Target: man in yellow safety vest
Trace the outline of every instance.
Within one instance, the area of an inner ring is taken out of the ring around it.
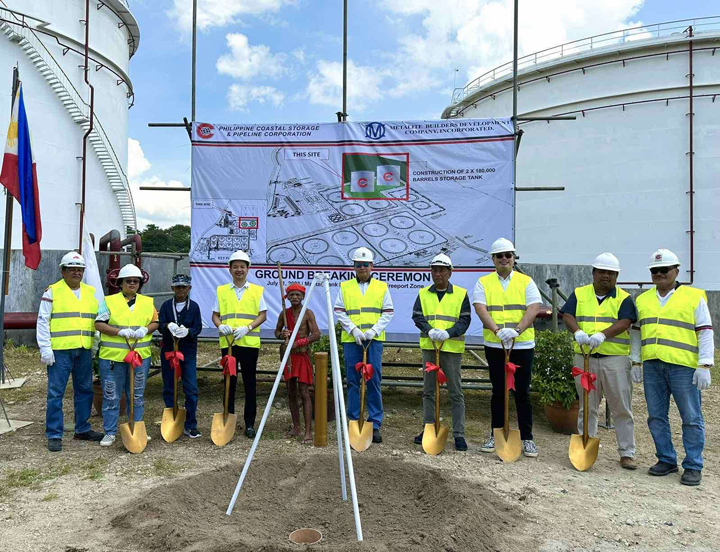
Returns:
[[[641,351],[642,369],[633,374],[638,382],[644,377],[644,388],[648,411],[648,425],[655,444],[658,462],[649,469],[650,475],[661,476],[678,471],[676,451],[673,446],[668,415],[671,394],[682,417],[682,435],[685,457],[682,463],[683,471],[680,481],[683,485],[696,486],[700,484],[703,465],[702,455],[705,439],[704,421],[701,408],[701,390],[707,389],[711,382],[710,370],[714,360],[713,329],[705,291],[677,282],[680,264],[677,256],[671,250],[659,249],[651,255],[648,266],[654,286],[637,297],[636,302],[640,327],[640,344],[634,331],[632,358],[637,361]]]
[[[635,306],[629,294],[616,285],[620,269],[619,260],[611,253],[606,252],[597,256],[592,265],[593,283],[575,289],[561,309],[565,326],[575,336],[575,366],[582,367],[583,363],[580,347],[592,349],[589,370],[596,375],[595,388],[589,392],[588,434],[592,437],[597,436],[598,418],[598,406],[604,394],[615,421],[615,428],[621,467],[632,470],[638,468],[634,459],[635,452],[634,423],[632,411],[632,389],[629,327],[638,319]],[[582,434],[583,422],[583,402],[584,392],[579,374],[575,379],[580,402],[578,430]]]
[[[355,365],[363,360],[363,347],[367,347],[367,360],[374,370],[372,377],[366,384],[366,392],[368,419],[373,425],[373,443],[382,443],[381,428],[383,417],[383,408],[380,384],[382,375],[382,358],[385,329],[393,317],[394,310],[387,284],[371,277],[374,264],[374,255],[368,248],[360,247],[353,254],[355,277],[342,283],[334,305],[334,311],[344,331],[341,338],[343,349],[348,387],[347,415],[350,420],[358,420],[360,413],[360,373],[356,371]]]
[[[446,377],[452,408],[453,434],[456,451],[467,451],[467,444],[465,438],[465,407],[461,376],[461,365],[462,355],[465,349],[465,334],[471,322],[471,309],[467,291],[463,288],[449,283],[453,268],[450,257],[441,253],[433,258],[430,265],[433,284],[420,290],[413,308],[412,320],[420,331],[420,347],[422,351],[423,366],[428,362],[435,363],[435,347],[440,348],[440,366]],[[438,373],[425,371],[423,393],[424,424],[435,423],[435,379]],[[413,440],[417,444],[422,444],[423,431]]]
[[[256,377],[257,363],[260,345],[260,325],[266,320],[267,308],[263,295],[264,290],[262,286],[248,282],[247,277],[251,263],[246,252],[238,250],[229,257],[229,271],[234,282],[217,287],[216,298],[212,316],[213,323],[218,327],[221,352],[223,356],[229,354],[236,358],[241,371],[245,393],[244,416],[246,438],[254,438],[256,433],[255,424],[257,410],[256,399]],[[235,413],[235,395],[238,375],[230,376],[230,387],[228,405],[229,413]],[[231,342],[233,350],[229,351]]]
[[[508,348],[515,342],[509,361],[517,366],[514,376],[515,388],[514,394],[524,455],[528,457],[537,457],[538,453],[532,434],[532,408],[529,393],[535,344],[533,322],[540,308],[541,298],[537,286],[530,277],[513,270],[515,263],[515,248],[512,242],[504,238],[499,238],[492,244],[490,252],[497,272],[479,278],[474,290],[473,301],[475,309],[484,326],[483,335],[486,358],[489,366],[490,377],[493,389],[491,401],[491,436],[481,447],[481,452],[495,452],[495,445],[492,429],[504,427],[505,374],[505,359],[503,347]]]
[[[86,265],[84,258],[78,253],[73,251],[64,255],[60,263],[62,278],[47,288],[42,297],[38,313],[36,336],[43,364],[47,366],[48,380],[46,418],[46,436],[48,440],[48,449],[52,452],[62,451],[63,421],[63,399],[70,374],[72,375],[75,413],[74,439],[100,441],[104,435],[92,430],[89,421],[93,401],[92,374],[92,344],[95,333],[94,322],[98,309],[94,288],[81,282]]]

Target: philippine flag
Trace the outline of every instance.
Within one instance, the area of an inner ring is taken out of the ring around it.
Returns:
[[[38,182],[27,117],[23,98],[22,85],[19,85],[14,103],[11,120],[7,134],[7,139],[0,178],[0,182],[20,204],[22,217],[23,231],[23,251],[26,266],[32,269],[37,269],[41,259],[40,243],[42,236]]]

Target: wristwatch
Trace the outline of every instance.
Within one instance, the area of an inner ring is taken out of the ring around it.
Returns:
[[[519,325],[515,327],[515,330],[518,334],[519,335],[523,332],[520,330],[520,326]]]
[[[711,364],[703,364],[698,367],[704,368],[707,369],[713,368]]]

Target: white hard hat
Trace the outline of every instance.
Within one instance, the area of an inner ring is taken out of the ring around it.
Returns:
[[[128,277],[137,277],[143,280],[143,275],[140,269],[136,265],[132,264],[127,264],[122,267],[117,277],[118,279],[122,279]]]
[[[250,259],[246,252],[241,250],[237,250],[231,255],[229,259],[229,264],[232,264],[232,262],[237,260],[241,261],[245,261],[250,268],[251,264]]]
[[[614,271],[620,273],[620,267],[619,260],[613,254],[608,252],[604,252],[597,256],[594,260],[592,264],[592,268]]]
[[[493,242],[491,247],[490,254],[494,254],[504,252],[515,252],[515,248],[513,244],[510,240],[503,238],[499,238]]]
[[[430,264],[431,267],[436,266],[442,266],[450,268],[452,270],[453,266],[450,257],[442,253],[440,253],[433,258]]]
[[[59,265],[61,267],[78,267],[85,268],[86,264],[84,259],[78,252],[72,251],[67,253],[63,256]]]
[[[371,250],[365,247],[360,247],[354,251],[353,258],[352,256],[352,261],[363,261],[373,263],[374,261],[374,256]]]
[[[651,255],[647,268],[680,266],[680,263],[677,256],[671,250],[660,248]]]

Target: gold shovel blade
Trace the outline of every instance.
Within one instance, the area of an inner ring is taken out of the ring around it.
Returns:
[[[578,471],[585,471],[593,466],[598,456],[600,439],[593,437],[588,437],[586,445],[583,445],[583,435],[572,435],[570,440],[569,449],[569,457],[572,464]]]
[[[138,421],[134,423],[134,428],[131,430],[129,423],[124,423],[119,426],[119,429],[123,445],[130,453],[137,454],[143,452],[147,445],[147,436],[145,424],[143,421]]]
[[[186,418],[186,410],[183,408],[178,408],[177,416],[173,416],[173,407],[164,408],[161,425],[161,434],[164,440],[169,443],[173,442],[179,438],[183,431]]]
[[[426,454],[435,455],[440,454],[444,449],[446,445],[448,434],[448,427],[441,424],[436,434],[435,423],[428,423],[430,424],[425,424],[422,441],[422,447]]]
[[[503,428],[496,428],[493,430],[496,453],[499,458],[505,462],[514,462],[519,458],[522,452],[522,444],[519,430],[509,429],[507,439],[505,437]]]
[[[214,444],[221,447],[225,445],[232,440],[235,432],[237,420],[237,414],[227,414],[227,418],[224,422],[224,413],[215,413],[213,416],[211,428],[211,439]]]
[[[348,424],[348,433],[351,447],[358,452],[362,452],[368,449],[372,443],[373,431],[373,424],[367,421],[362,423],[362,430],[360,427],[360,421],[356,420],[350,420]]]

